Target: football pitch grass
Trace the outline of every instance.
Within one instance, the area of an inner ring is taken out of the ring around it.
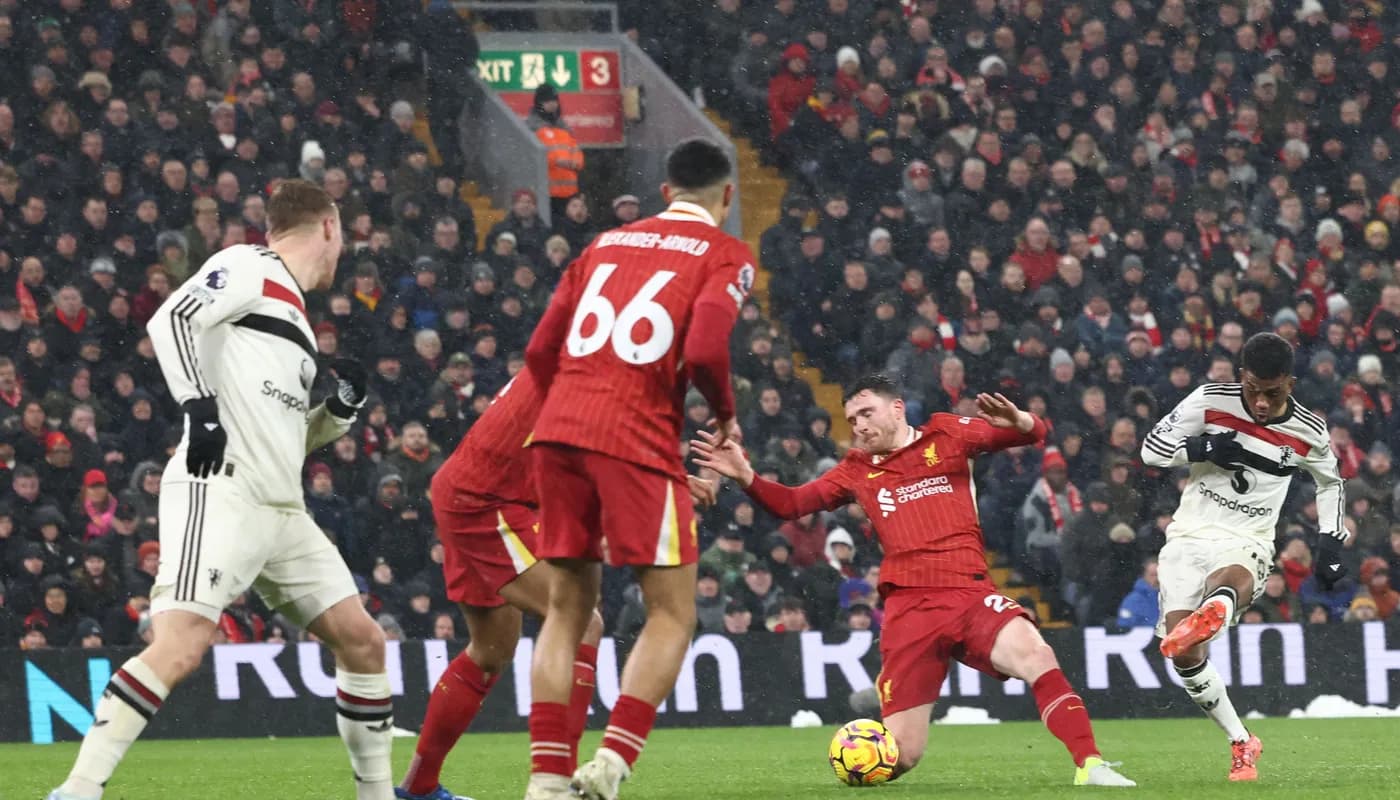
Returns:
[[[655,733],[634,779],[623,785],[622,800],[732,799],[737,800],[813,800],[817,798],[1058,798],[1083,793],[1122,793],[1141,798],[1328,798],[1388,796],[1400,771],[1400,719],[1262,720],[1251,724],[1265,745],[1257,785],[1228,784],[1229,749],[1217,728],[1204,718],[1149,721],[1104,721],[1095,726],[1107,759],[1123,762],[1122,771],[1140,783],[1137,789],[1076,789],[1070,785],[1073,770],[1061,745],[1036,723],[935,727],[929,753],[917,769],[891,785],[860,789],[837,786],[825,761],[826,746],[835,726],[800,730],[780,728],[664,729]],[[190,798],[257,800],[322,800],[353,798],[347,760],[337,738],[139,741],[107,789],[107,800],[183,800]],[[480,800],[518,800],[523,796],[528,742],[524,734],[468,734],[448,760],[443,779],[447,787]],[[76,743],[44,746],[0,745],[0,800],[39,800],[65,776],[77,749]],[[414,739],[395,739],[395,779],[400,778],[413,750]],[[591,731],[584,739],[584,753],[596,745],[599,734]]]

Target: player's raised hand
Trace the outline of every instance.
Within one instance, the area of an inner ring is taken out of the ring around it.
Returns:
[[[1004,428],[1015,428],[1024,432],[1034,427],[1034,420],[1029,413],[1022,411],[1011,401],[1000,393],[980,393],[976,399],[980,417],[993,426]]]
[[[687,482],[690,494],[697,507],[708,508],[715,504],[717,497],[717,486],[714,481],[694,476],[687,476]]]
[[[331,362],[330,369],[337,383],[337,392],[326,400],[327,411],[342,419],[351,419],[364,403],[367,396],[367,387],[368,375],[366,369],[357,360],[346,358],[338,358]]]
[[[220,421],[217,403],[215,397],[199,397],[187,401],[181,405],[187,416],[188,441],[185,467],[191,476],[206,479],[219,473],[223,466],[227,434]]]
[[[732,439],[721,440],[717,434],[699,430],[697,439],[691,440],[692,455],[699,466],[735,480],[745,487],[752,484],[754,473],[741,447]]]

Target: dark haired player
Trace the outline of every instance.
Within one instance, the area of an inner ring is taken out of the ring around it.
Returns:
[[[540,556],[554,565],[549,606],[533,657],[529,800],[582,796],[594,800],[613,800],[644,746],[660,704],[672,690],[695,629],[696,522],[679,450],[683,399],[690,381],[703,393],[717,417],[720,441],[739,435],[729,374],[728,340],[754,278],[753,255],[744,243],[721,230],[733,199],[732,167],[724,150],[701,138],[679,143],[668,157],[664,212],[600,235],[568,268],[526,351],[527,366],[545,398],[531,439],[540,501]],[[568,714],[575,654],[598,601],[602,560],[636,569],[646,608],[646,623],[623,671],[621,690],[595,759],[572,771]]]
[[[1327,590],[1347,574],[1338,557],[1348,533],[1343,524],[1343,485],[1324,421],[1292,400],[1294,351],[1287,341],[1271,332],[1251,336],[1242,349],[1240,383],[1213,383],[1200,386],[1149,432],[1141,450],[1144,463],[1163,469],[1190,465],[1190,477],[1159,556],[1161,653],[1171,659],[1189,695],[1226,733],[1232,745],[1231,781],[1255,781],[1262,743],[1242,725],[1218,672],[1207,658],[1207,643],[1236,620],[1262,591],[1273,561],[1275,529],[1293,474],[1302,468],[1314,478],[1320,531],[1314,562],[1314,577]]]
[[[1068,748],[1076,766],[1074,785],[1135,786],[1102,759],[1084,703],[1065,678],[1055,656],[1021,606],[997,590],[986,573],[985,550],[974,497],[970,460],[978,454],[1042,442],[1046,423],[1000,395],[978,395],[978,418],[936,413],[920,429],[906,423],[904,403],[891,379],[877,374],[857,382],[845,396],[845,411],[857,445],[838,465],[811,482],[792,489],[756,476],[739,446],[708,434],[692,444],[700,464],[735,480],[767,511],[787,520],[857,501],[869,516],[884,552],[879,590],[885,602],[885,621],[881,641],[882,670],[876,681],[883,719],[899,746],[898,775],[915,767],[926,749],[931,713],[952,659],[998,679],[1019,678],[1032,686],[1043,724]]]

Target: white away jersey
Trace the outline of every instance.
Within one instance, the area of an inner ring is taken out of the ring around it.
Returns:
[[[1257,423],[1248,412],[1239,383],[1212,383],[1197,388],[1149,432],[1140,451],[1145,464],[1163,469],[1190,464],[1190,478],[1166,536],[1208,535],[1213,528],[1272,540],[1293,473],[1302,468],[1311,474],[1317,486],[1316,499],[1321,532],[1345,539],[1343,522],[1343,486],[1324,420],[1289,399],[1287,412],[1266,424]],[[1189,463],[1184,442],[1189,436],[1237,431],[1237,442],[1245,448],[1243,462],[1231,470],[1209,462]]]
[[[159,307],[147,327],[163,373],[175,401],[182,403],[193,398],[215,396],[228,439],[222,476],[233,481],[251,503],[304,510],[301,470],[306,453],[339,437],[352,423],[329,414],[323,405],[310,408],[310,391],[316,376],[315,337],[307,319],[302,293],[280,257],[264,247],[237,245],[220,251]],[[183,482],[195,480],[185,468],[188,431],[163,474],[166,481]]]

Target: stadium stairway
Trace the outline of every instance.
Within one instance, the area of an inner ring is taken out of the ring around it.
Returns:
[[[781,211],[781,202],[788,189],[787,182],[777,170],[761,163],[758,152],[746,138],[735,136],[729,122],[712,109],[707,109],[705,113],[713,123],[727,135],[736,147],[740,188],[742,236],[757,256],[760,250],[759,244],[762,233],[778,221]],[[809,364],[804,354],[795,351],[794,362],[797,373],[812,386],[816,403],[832,415],[832,438],[843,447],[849,446],[851,431],[845,420],[841,400],[842,391],[839,384],[824,382],[821,370]],[[769,291],[770,273],[760,262],[752,292],[767,313],[771,313],[772,306]]]

